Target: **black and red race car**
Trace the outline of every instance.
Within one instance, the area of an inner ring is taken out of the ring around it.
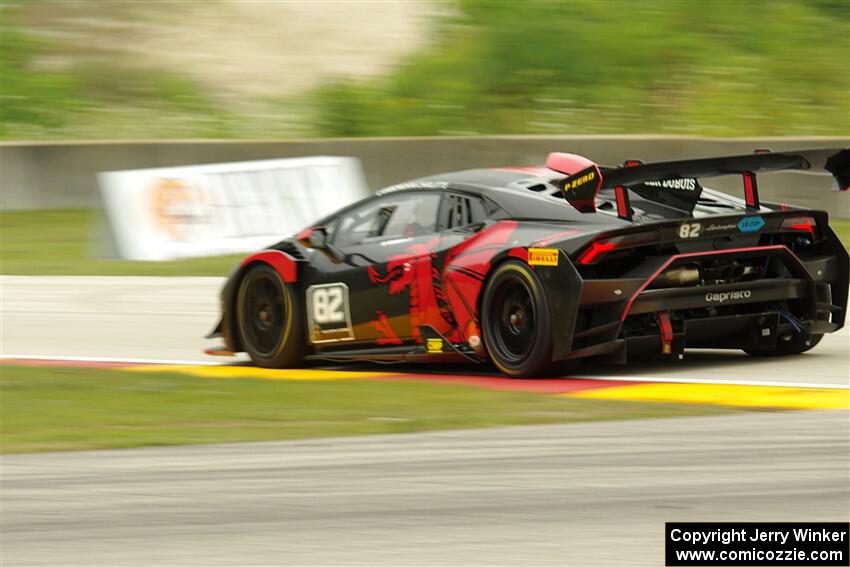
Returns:
[[[347,361],[490,361],[510,377],[530,377],[555,373],[585,358],[603,356],[616,363],[647,352],[678,356],[687,348],[741,349],[755,356],[798,354],[815,346],[823,335],[843,327],[848,297],[848,254],[828,224],[826,212],[759,201],[756,174],[784,170],[832,174],[839,190],[850,186],[850,149],[759,152],[748,155],[657,163],[626,162],[621,167],[602,167],[576,154],[552,153],[543,167],[471,170],[432,176],[388,187],[319,221],[295,236],[247,257],[230,276],[221,294],[222,318],[210,337],[222,337],[226,345],[209,353],[246,352],[263,367],[293,367],[310,360]],[[731,174],[741,178],[743,200],[702,186],[702,178]],[[800,175],[801,191],[808,179]]]

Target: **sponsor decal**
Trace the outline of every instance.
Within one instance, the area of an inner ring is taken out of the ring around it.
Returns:
[[[528,262],[530,265],[553,266],[558,266],[559,250],[551,248],[528,248]]]
[[[738,222],[737,227],[741,232],[747,233],[756,232],[762,229],[765,225],[764,219],[758,215],[753,216],[748,216],[743,218]]]
[[[308,326],[311,334],[310,338],[312,343],[333,342],[338,341],[353,340],[354,336],[352,330],[349,305],[349,291],[347,285],[341,282],[311,286],[306,290],[307,304]]]
[[[595,181],[597,178],[597,173],[594,169],[582,175],[567,180],[564,187],[564,191],[566,192],[577,189],[588,183]]]
[[[595,164],[563,180],[563,190],[564,198],[574,206],[579,211],[585,213],[595,212],[595,207],[594,198],[602,183],[602,176]]]
[[[752,294],[751,290],[738,290],[734,291],[714,293],[705,293],[705,301],[708,303],[723,303],[732,300],[740,300],[749,299]]]
[[[698,188],[695,178],[680,178],[678,179],[672,179],[652,181],[646,181],[644,184],[648,186],[692,192]]]
[[[426,348],[428,353],[439,353],[443,352],[443,340],[439,338],[428,338],[426,341]]]
[[[705,230],[706,232],[719,231],[727,231],[736,229],[738,227],[733,222],[728,224],[712,224],[706,227]]]

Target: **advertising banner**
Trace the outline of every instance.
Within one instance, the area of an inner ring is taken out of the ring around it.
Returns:
[[[348,157],[306,157],[299,158],[107,172],[99,173],[98,179],[111,231],[120,257],[135,260],[165,260],[246,252],[263,248],[291,235],[328,214],[369,194],[359,161]]]

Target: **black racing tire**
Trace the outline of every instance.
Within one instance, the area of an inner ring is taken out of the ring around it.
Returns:
[[[306,347],[303,320],[303,305],[293,287],[284,283],[278,273],[270,265],[259,263],[250,267],[241,282],[237,293],[236,304],[237,323],[243,348],[258,366],[269,368],[296,367],[302,365]]]
[[[511,260],[499,265],[492,274],[486,287],[482,301],[482,331],[486,350],[491,360],[501,372],[513,378],[532,378],[553,372],[551,322],[548,303],[539,278],[531,268],[522,262]]]
[[[800,354],[810,350],[816,346],[823,339],[823,334],[804,335],[803,333],[796,333],[790,340],[784,341],[780,339],[777,344],[775,349],[767,350],[763,350],[743,349],[748,355],[756,357],[766,357],[787,356]]]

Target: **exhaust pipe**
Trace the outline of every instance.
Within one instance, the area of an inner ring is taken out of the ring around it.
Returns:
[[[659,275],[652,283],[651,288],[685,286],[694,285],[700,282],[700,272],[698,267],[694,265],[689,265],[667,270]]]

